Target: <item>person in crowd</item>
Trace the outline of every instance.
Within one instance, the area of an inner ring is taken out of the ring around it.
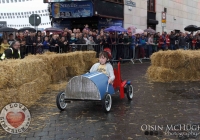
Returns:
[[[99,63],[96,63],[91,67],[90,72],[98,71],[99,72],[104,73],[107,77],[108,75],[108,83],[111,84],[112,84],[115,78],[114,71],[112,66],[109,62],[109,57],[108,52],[104,51],[103,51],[99,53]]]
[[[30,36],[27,37],[26,41],[26,45],[28,45],[27,48],[27,52],[25,53],[28,53],[35,54],[36,40],[34,32],[30,32]]]
[[[52,34],[51,36],[49,31],[46,31],[46,35],[43,37],[43,41],[45,37],[48,37],[49,41],[51,40],[52,36]]]
[[[8,43],[7,39],[3,39],[3,41],[0,46],[0,57],[4,52],[5,50],[9,48],[10,44]]]
[[[145,56],[145,50],[144,50],[147,43],[146,42],[145,37],[143,34],[139,40],[139,45],[140,43],[139,48],[139,56],[138,54],[139,58],[144,58]]]
[[[84,42],[88,42],[88,38],[86,32],[84,35],[83,33],[83,39],[86,41]]]
[[[56,34],[55,33],[51,39],[50,44],[51,49],[50,47],[50,51],[52,52],[56,52],[59,53],[59,42],[58,38]]]
[[[35,50],[35,54],[42,54],[43,52],[43,45],[42,40],[40,36],[37,37],[37,38]]]
[[[153,41],[154,45],[152,47],[152,53],[157,52],[158,42],[157,38],[158,40],[157,35],[157,33],[153,35]]]
[[[50,43],[48,37],[46,36],[44,41],[43,44],[43,52],[48,52],[50,49]]]
[[[13,44],[11,43],[15,41],[13,34],[11,34],[13,33],[9,34],[9,38],[8,41],[9,45]]]
[[[89,28],[88,24],[86,24],[84,30],[88,30],[89,32]]]
[[[171,31],[171,35],[169,36],[170,42],[170,50],[175,50],[175,38],[176,40],[175,32],[173,31]]]
[[[121,34],[119,36],[119,40],[118,38],[119,42],[117,43],[122,44],[124,43],[124,36],[125,35]]]
[[[162,49],[163,51],[166,50],[166,39],[164,31],[161,36],[160,34],[159,43],[159,50]]]
[[[135,52],[135,36],[132,35],[132,32],[129,32],[128,35],[128,43],[126,44],[128,44],[130,49],[131,49],[130,53],[130,57],[132,58],[135,57],[135,53],[133,55],[133,50]],[[119,58],[119,60],[121,60],[123,56],[122,57],[124,50],[122,49],[118,51],[121,52]]]
[[[195,35],[192,39],[192,43],[191,47],[192,45],[191,49],[194,50],[196,49],[197,39],[197,37]]]
[[[152,51],[154,44],[155,46],[154,41],[153,34],[150,34],[149,38],[148,39],[148,56],[146,57],[150,58],[152,54]]]
[[[59,45],[62,50],[62,52],[66,53],[67,52],[69,51],[69,44],[65,37],[63,37],[65,36],[61,37],[59,44]]]
[[[196,50],[200,49],[200,36],[198,35],[197,34],[197,39],[195,48]]]
[[[100,35],[97,35],[96,39],[95,44],[99,44],[98,45],[102,44],[102,40]]]
[[[27,50],[26,43],[26,39],[25,38],[19,41],[20,43],[20,51],[23,56],[27,55],[26,54],[26,48]]]
[[[108,40],[108,44],[117,44],[118,40],[117,42],[116,34],[112,32],[109,34]]]
[[[169,36],[171,35],[166,34],[165,38],[166,36],[166,49],[167,51],[170,47],[170,40]]]
[[[93,30],[92,32],[92,36],[95,43],[96,42],[97,36],[96,30]]]
[[[86,44],[86,42],[83,38],[82,33],[78,34],[77,33],[78,37],[76,43],[77,44]]]
[[[181,32],[181,37],[179,39],[179,48],[182,49],[186,50],[186,34],[182,33]]]
[[[71,36],[70,40],[70,44],[76,44],[77,39],[76,38],[74,33],[72,33]]]
[[[94,50],[94,48],[93,44],[95,44],[95,43],[92,36],[90,36],[89,39],[89,41],[85,43],[88,44],[87,49],[88,50]]]
[[[20,45],[19,41],[15,41],[11,44],[10,48],[6,49],[2,55],[1,58],[1,60],[10,59],[22,59],[25,57],[23,56],[25,55],[21,54],[20,49]]]
[[[73,30],[74,35],[75,34],[76,36],[77,31],[75,27]]]
[[[108,40],[106,35],[104,35],[102,41],[103,48],[108,48],[109,47]]]

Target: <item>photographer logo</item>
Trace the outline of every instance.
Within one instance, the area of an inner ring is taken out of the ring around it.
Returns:
[[[8,132],[13,134],[17,134],[22,133],[25,131],[26,131],[30,124],[31,118],[30,112],[29,111],[23,104],[19,103],[11,103],[7,105],[1,110],[0,119],[0,123],[3,129]]]

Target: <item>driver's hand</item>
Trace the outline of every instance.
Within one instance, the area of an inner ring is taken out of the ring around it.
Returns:
[[[109,84],[113,84],[113,82],[110,78],[108,81]]]

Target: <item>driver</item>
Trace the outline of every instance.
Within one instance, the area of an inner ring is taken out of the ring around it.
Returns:
[[[108,83],[111,84],[112,84],[115,78],[115,77],[114,73],[113,68],[109,61],[109,56],[108,52],[104,51],[103,51],[99,53],[99,63],[96,63],[91,67],[90,72],[98,71],[99,72],[103,73],[109,77],[108,79]]]

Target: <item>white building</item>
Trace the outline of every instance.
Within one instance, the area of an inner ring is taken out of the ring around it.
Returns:
[[[49,19],[48,4],[43,3],[43,0],[0,0],[0,21],[6,21],[7,23],[7,27],[12,27],[17,29],[25,27],[34,27],[29,24],[29,16],[34,13],[34,14],[38,14],[41,18],[41,24],[37,27],[40,28],[44,28],[51,27],[50,21]]]
[[[126,4],[126,0],[124,2],[124,27],[126,28],[130,26],[134,26],[141,29],[145,29],[151,26],[148,22],[149,16],[151,16],[155,14],[155,22],[157,19],[158,23],[155,27],[155,28],[157,32],[161,32],[162,30],[162,26],[161,15],[165,8],[166,12],[166,27],[164,27],[164,31],[168,32],[176,29],[177,30],[184,31],[184,27],[188,26],[189,25],[193,25],[200,26],[200,0],[127,0],[130,1],[135,2],[136,6],[137,7],[132,7],[132,8]]]

